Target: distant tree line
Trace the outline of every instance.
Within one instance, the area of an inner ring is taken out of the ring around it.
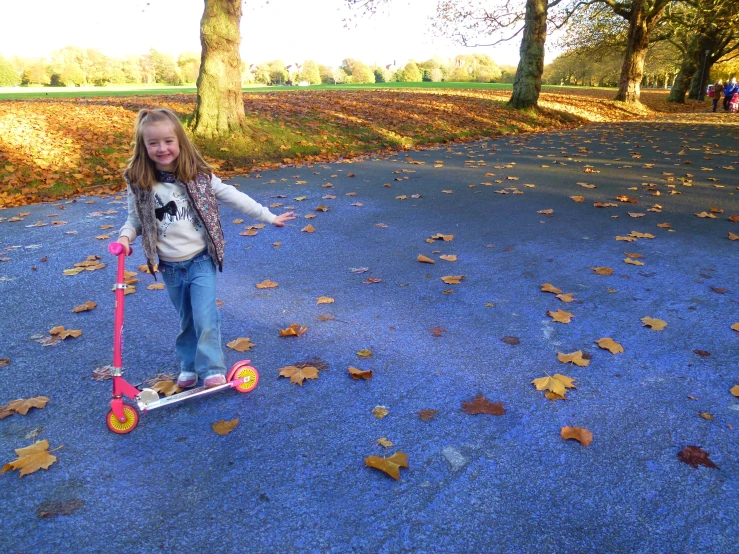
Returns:
[[[7,59],[0,57],[0,86],[102,86],[120,84],[173,85],[194,84],[198,77],[201,59],[200,53],[187,52],[175,57],[152,49],[145,55],[131,55],[120,58],[108,57],[97,50],[68,46],[52,53],[49,59],[16,57]],[[487,54],[464,54],[452,59],[437,57],[421,62],[411,61],[402,66],[397,66],[395,61],[384,66],[368,65],[359,60],[346,57],[338,67],[323,65],[310,60],[299,63],[288,63],[278,60],[257,64],[242,63],[242,84],[282,85],[306,82],[313,84],[324,84],[441,81],[460,82],[512,82],[515,71],[515,66],[499,66]]]

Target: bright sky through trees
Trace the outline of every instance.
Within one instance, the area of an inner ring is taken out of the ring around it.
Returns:
[[[349,12],[341,0],[247,0],[242,20],[242,58],[251,64],[277,59],[290,63],[312,59],[319,63],[336,66],[345,58],[352,57],[369,64],[385,65],[396,61],[400,66],[412,58],[420,62],[436,55],[447,57],[465,53],[487,53],[499,64],[517,64],[520,41],[514,40],[492,48],[465,48],[433,33],[427,19],[435,10],[436,0],[395,0],[392,9],[368,19]],[[199,23],[203,10],[203,0],[7,0],[0,6],[0,18],[5,22],[0,38],[0,56],[44,57],[66,46],[93,48],[113,57],[145,53],[152,49],[175,55],[188,51],[200,52]],[[353,15],[356,26],[346,29],[342,20]]]

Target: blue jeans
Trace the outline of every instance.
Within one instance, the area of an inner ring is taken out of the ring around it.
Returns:
[[[179,315],[181,331],[176,340],[176,351],[181,363],[181,371],[196,372],[202,380],[214,374],[225,374],[226,370],[222,348],[220,327],[221,319],[216,303],[216,268],[208,252],[204,251],[188,260],[177,262],[160,261],[158,266],[170,297]]]

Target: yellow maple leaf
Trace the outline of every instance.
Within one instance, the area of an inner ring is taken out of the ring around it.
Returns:
[[[587,447],[592,441],[593,437],[592,432],[584,428],[578,427],[571,427],[567,426],[561,428],[561,435],[564,440],[573,439],[579,441],[583,446]]]
[[[279,337],[287,337],[294,336],[299,337],[307,331],[307,326],[302,326],[296,323],[293,323],[288,327],[279,331]]]
[[[435,264],[434,260],[426,256],[419,254],[417,257],[417,261],[422,263]]]
[[[558,360],[563,363],[572,363],[578,366],[583,367],[587,366],[590,360],[583,358],[583,352],[579,350],[568,354],[558,352]]]
[[[602,338],[595,341],[601,348],[608,350],[613,354],[622,353],[624,352],[623,346],[609,337],[607,338]]]
[[[576,388],[574,384],[575,380],[567,376],[559,374],[554,374],[556,375],[538,378],[531,381],[537,390],[545,390],[550,392],[560,399],[564,399],[567,391],[566,389],[572,388]]]
[[[298,367],[294,366],[287,366],[279,369],[279,376],[289,378],[291,383],[299,384],[302,388],[304,379],[318,379],[318,369],[313,366]]]
[[[220,420],[212,424],[212,428],[214,432],[221,436],[225,436],[235,429],[239,422],[238,418],[228,421],[224,420]]]
[[[226,346],[239,352],[243,352],[251,350],[255,345],[251,342],[250,338],[241,337],[229,342]]]
[[[547,315],[551,317],[553,321],[568,324],[574,316],[574,314],[567,312],[563,310],[558,310],[555,312],[551,311],[547,311]]]
[[[663,330],[667,325],[666,321],[659,319],[652,318],[648,316],[640,318],[644,325],[650,327],[652,330],[659,331]]]
[[[546,292],[550,292],[556,294],[561,294],[562,292],[561,290],[549,283],[545,283],[541,285],[541,291]]]
[[[15,449],[18,459],[4,465],[0,470],[0,474],[13,469],[20,469],[20,473],[19,477],[35,472],[39,469],[47,469],[58,460],[48,451],[49,445],[48,440],[37,441],[37,442],[30,446],[23,448]]]
[[[397,452],[388,458],[381,458],[377,456],[368,456],[364,461],[367,466],[377,469],[386,473],[395,479],[398,480],[400,476],[400,467],[409,468],[407,461],[407,454],[401,452]]]

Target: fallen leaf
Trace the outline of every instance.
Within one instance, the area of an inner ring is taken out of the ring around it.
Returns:
[[[85,501],[80,499],[75,498],[64,502],[56,500],[46,500],[38,507],[37,512],[38,516],[42,518],[54,518],[63,515],[70,515],[85,505]]]
[[[225,436],[226,435],[233,431],[239,422],[238,418],[228,421],[220,420],[212,424],[212,428],[215,433],[221,436]]]
[[[364,359],[372,357],[372,351],[368,349],[362,349],[357,352],[357,354],[360,358]]]
[[[612,268],[600,266],[601,267],[591,267],[590,269],[596,273],[596,274],[604,276],[608,276],[612,274],[613,273],[613,269]]]
[[[735,241],[739,240],[739,235],[729,232],[728,235],[728,239],[734,241]]]
[[[382,406],[376,406],[372,411],[372,413],[376,418],[381,419],[387,416],[389,412],[389,411],[386,407]]]
[[[458,259],[456,255],[442,255],[441,254],[440,259],[445,261],[452,262],[457,261],[457,259]]]
[[[261,289],[274,288],[279,286],[277,282],[272,282],[272,281],[268,279],[264,281],[255,285],[257,289]]]
[[[694,353],[702,357],[707,357],[711,356],[711,353],[709,351],[698,349],[696,349],[692,351],[694,352]]]
[[[442,327],[438,326],[437,327],[431,328],[429,330],[434,337],[441,337],[444,332],[446,332],[446,329]]]
[[[738,397],[739,397],[739,385],[734,385],[730,390],[730,392],[733,396]]]
[[[541,291],[546,292],[548,292],[556,294],[561,294],[562,292],[561,290],[548,283],[545,283],[541,285]]]
[[[506,411],[501,402],[490,402],[484,395],[480,394],[471,401],[462,401],[462,408],[464,412],[473,415],[481,414],[498,415],[504,415]]]
[[[164,290],[165,288],[165,284],[163,283],[154,283],[147,286],[147,290]]]
[[[552,393],[560,399],[564,399],[568,388],[576,388],[574,384],[575,380],[567,376],[560,374],[555,374],[552,376],[547,376],[535,379],[531,381],[537,390],[545,390]]]
[[[395,479],[398,480],[400,476],[400,467],[409,468],[407,461],[407,454],[401,452],[397,452],[388,458],[381,458],[377,456],[372,456],[365,458],[365,464],[370,467],[377,469],[386,473]]]
[[[708,412],[700,412],[699,414],[702,418],[707,420],[709,421],[713,421],[714,419],[714,417]]]
[[[561,435],[564,440],[573,439],[579,441],[582,445],[586,447],[590,445],[592,441],[593,437],[592,432],[584,428],[578,427],[572,427],[566,426],[561,428]]]
[[[33,445],[23,448],[15,449],[18,459],[4,465],[0,470],[0,474],[13,469],[20,469],[20,473],[19,477],[35,472],[40,469],[47,469],[58,460],[48,451],[49,445],[48,440],[36,441]]]
[[[251,350],[255,345],[249,338],[240,337],[230,342],[225,345],[230,348],[239,352],[243,352]]]
[[[367,380],[372,378],[373,374],[372,370],[361,370],[357,368],[353,367],[349,367],[348,370],[349,374],[356,380],[362,379]]]
[[[512,336],[504,336],[501,340],[505,343],[511,345],[516,345],[520,344],[520,340],[518,337]]]
[[[586,199],[582,196],[570,196],[570,198],[574,201],[578,203],[584,202],[585,200]]]
[[[82,335],[82,330],[68,330],[61,326],[56,326],[49,331],[50,335],[57,336],[61,339],[73,338],[77,338]]]
[[[325,296],[321,296],[316,299],[316,301],[317,305],[322,304],[327,304],[334,303],[334,298],[329,297]]]
[[[465,279],[465,275],[460,275],[458,276],[447,276],[441,277],[441,280],[446,284],[461,284],[461,280]]]
[[[579,350],[574,352],[567,354],[559,352],[557,358],[560,362],[565,363],[572,363],[578,366],[583,367],[589,365],[589,359],[584,358],[582,351]]]
[[[686,446],[683,450],[678,453],[678,458],[682,461],[694,468],[697,469],[700,464],[710,468],[718,469],[714,462],[709,459],[709,453],[705,451],[698,446]]]
[[[428,421],[433,420],[437,412],[438,411],[431,409],[427,409],[417,412],[419,418],[424,421]],[[739,384],[735,388],[739,390]],[[736,395],[739,396],[739,394]]]
[[[645,264],[644,263],[637,260],[633,260],[633,259],[627,257],[624,261],[625,263],[638,266],[642,266]]]
[[[287,337],[294,336],[299,337],[307,331],[307,326],[302,326],[296,323],[293,323],[288,327],[280,331],[278,337]]]
[[[666,321],[659,319],[652,318],[648,316],[641,318],[641,320],[644,324],[646,326],[650,327],[652,330],[659,331],[663,330],[667,325]]]
[[[48,397],[42,396],[25,399],[20,399],[9,402],[6,406],[1,406],[6,409],[17,414],[26,415],[31,408],[44,408],[46,404],[51,400]]]
[[[290,382],[298,384],[302,387],[305,379],[318,379],[318,369],[313,366],[295,367],[297,366],[287,366],[279,369],[279,376],[290,378]]]
[[[393,443],[385,437],[381,437],[383,438],[377,439],[376,444],[377,444],[386,448],[393,446]]]
[[[573,314],[562,310],[558,310],[555,312],[551,311],[547,311],[547,315],[551,317],[554,322],[558,322],[568,324],[574,316]]]
[[[422,263],[435,264],[435,261],[432,259],[423,255],[419,254],[417,258],[417,261]]]
[[[182,389],[172,380],[165,380],[156,382],[152,385],[152,389],[157,392],[167,397],[179,393]]]
[[[75,307],[72,311],[75,313],[77,313],[94,309],[97,305],[97,303],[90,301],[88,301],[83,304]]]
[[[310,224],[305,227],[301,229],[302,232],[311,233],[315,232],[316,229]]]
[[[622,345],[616,342],[610,338],[602,338],[596,341],[600,348],[608,350],[613,354],[622,353],[624,352]]]
[[[564,294],[559,294],[555,297],[565,303],[569,303],[574,301],[574,293],[565,293],[567,294],[562,293]]]

